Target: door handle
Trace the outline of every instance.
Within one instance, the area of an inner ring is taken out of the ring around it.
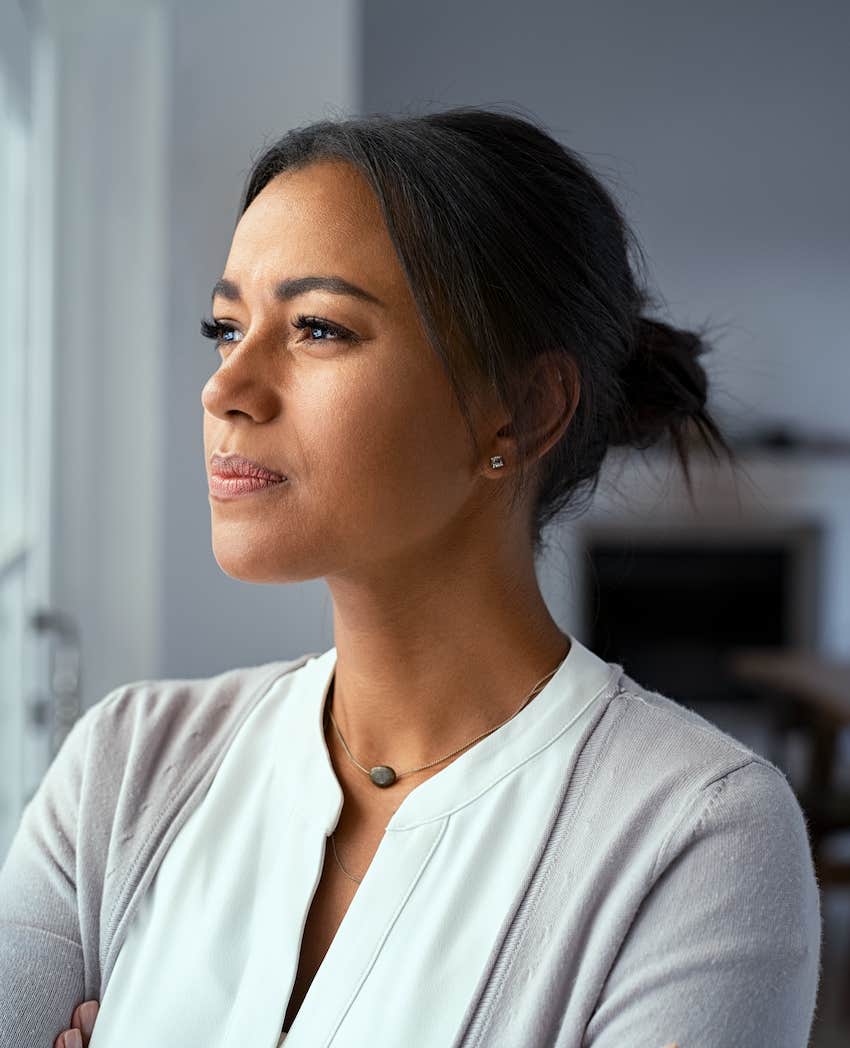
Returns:
[[[29,614],[28,625],[35,633],[54,637],[54,642],[51,646],[49,674],[50,689],[49,697],[39,696],[29,702],[29,713],[35,723],[41,724],[52,719],[51,736],[51,755],[55,756],[70,729],[82,713],[81,694],[81,649],[78,626],[72,615],[57,609],[40,608]]]

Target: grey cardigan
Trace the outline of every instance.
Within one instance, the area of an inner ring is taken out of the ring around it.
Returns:
[[[458,1048],[661,1048],[676,1039],[680,1048],[806,1048],[820,979],[821,909],[805,819],[784,772],[691,710],[638,684],[618,668],[610,686],[600,696],[564,774],[548,834],[534,857],[521,902],[504,926],[468,1011]],[[209,678],[144,680],[117,687],[78,719],[25,810],[0,874],[0,1047],[48,1048],[80,1001],[102,997],[134,912],[170,844],[211,783],[233,737],[275,680],[305,663],[310,655],[229,671]],[[430,1047],[424,1018],[422,1046]]]

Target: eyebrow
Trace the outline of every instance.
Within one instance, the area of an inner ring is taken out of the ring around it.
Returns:
[[[386,309],[386,304],[373,294],[337,275],[306,275],[306,276],[279,281],[274,287],[274,298],[280,301],[288,301],[298,296],[313,290],[325,290],[334,294],[355,297]],[[230,301],[242,301],[242,296],[238,283],[226,278],[221,278],[214,284],[211,296],[211,303],[217,297],[222,297]]]

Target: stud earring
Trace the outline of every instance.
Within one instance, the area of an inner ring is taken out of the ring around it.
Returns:
[[[491,467],[495,469],[502,468],[504,465],[504,461],[502,455],[491,456],[490,461]]]

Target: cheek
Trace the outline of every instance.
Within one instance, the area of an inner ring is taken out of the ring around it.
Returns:
[[[326,400],[322,428],[333,435],[332,441],[325,441],[326,450],[338,452],[354,465],[359,461],[373,473],[391,476],[412,472],[429,457],[445,458],[443,445],[451,442],[451,430],[442,396],[426,375],[395,374],[386,371],[381,375],[366,371],[354,376]]]
[[[361,385],[356,395],[350,389],[327,401],[332,405],[320,418],[313,416],[309,423],[308,447],[317,448],[323,492],[331,504],[356,512],[356,517],[378,530],[391,521],[395,527],[415,528],[416,521],[442,515],[464,497],[469,485],[469,454],[463,421],[452,400],[447,400],[443,389],[422,382],[417,390],[414,384],[386,381],[379,387]]]

